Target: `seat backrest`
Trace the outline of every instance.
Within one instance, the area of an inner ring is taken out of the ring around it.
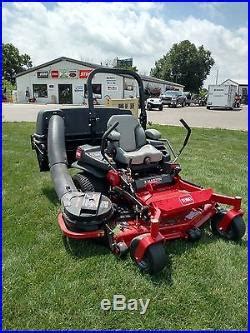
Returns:
[[[119,143],[121,148],[127,152],[134,151],[138,148],[139,148],[146,144],[146,138],[145,133],[139,122],[134,116],[130,115],[113,115],[109,120],[107,126],[108,128],[112,126],[115,122],[119,122],[119,123],[115,130],[120,133],[120,139]]]

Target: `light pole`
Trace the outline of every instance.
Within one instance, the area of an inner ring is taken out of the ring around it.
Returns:
[[[215,84],[217,85],[218,84],[219,72],[219,67],[215,65],[214,69],[216,70]]]

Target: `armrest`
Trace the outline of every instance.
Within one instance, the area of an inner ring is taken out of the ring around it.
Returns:
[[[147,138],[153,140],[159,140],[161,138],[161,134],[158,130],[154,129],[149,129],[145,130],[146,139]]]
[[[165,147],[164,142],[157,140],[147,139],[147,143],[155,147]]]
[[[120,133],[114,130],[108,135],[107,139],[110,141],[119,141],[120,139]]]

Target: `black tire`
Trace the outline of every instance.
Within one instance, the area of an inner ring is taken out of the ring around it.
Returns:
[[[152,275],[156,274],[163,270],[167,263],[167,256],[164,247],[162,243],[158,243],[150,245],[147,249],[143,258],[140,262],[136,262],[134,254],[139,242],[143,237],[144,236],[138,236],[140,237],[135,237],[132,241],[130,247],[130,253],[131,257],[136,263],[142,272],[148,273]]]
[[[162,104],[159,108],[159,111],[162,111],[163,110],[163,106]]]
[[[149,102],[147,105],[147,110],[150,111],[152,110],[152,106]]]
[[[210,110],[210,108],[211,107],[207,106],[207,109]]]
[[[186,102],[185,101],[182,103],[182,107],[185,107],[186,106]]]
[[[212,233],[224,239],[238,241],[243,237],[246,231],[246,226],[244,220],[241,216],[237,216],[233,218],[230,226],[229,228],[226,232],[218,230],[218,225],[219,223],[226,213],[226,211],[222,210],[224,211],[219,211],[211,220],[211,229]]]
[[[78,173],[72,177],[74,183],[77,189],[83,192],[88,192],[86,191],[93,192],[100,192],[105,193],[106,188],[105,187],[104,181],[103,179],[95,178],[92,176],[88,175],[84,175],[80,173]]]
[[[200,240],[201,236],[202,236],[202,232],[200,228],[195,228],[191,229],[187,232],[188,236],[188,240],[191,242],[194,242]]]

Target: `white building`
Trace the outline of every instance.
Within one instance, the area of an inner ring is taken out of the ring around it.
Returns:
[[[86,84],[89,73],[94,69],[103,66],[84,62],[64,57],[61,57],[38,66],[29,69],[17,75],[16,79],[17,91],[17,103],[24,103],[35,97],[37,103],[46,104],[52,103],[53,104],[82,104],[86,101],[87,93]],[[107,95],[113,98],[122,98],[138,96],[138,88],[135,80],[127,77],[108,74],[104,74],[98,73],[93,79],[93,88],[94,96],[100,104],[103,104],[104,100]],[[183,91],[184,86],[179,84],[170,82],[147,76],[141,76],[143,81],[145,90],[150,91],[158,91],[163,92],[170,89]]]
[[[221,85],[235,85],[237,88],[237,93],[242,96],[242,102],[246,103],[247,105],[248,91],[248,83],[244,81],[238,80],[236,80],[228,79],[221,83]]]

